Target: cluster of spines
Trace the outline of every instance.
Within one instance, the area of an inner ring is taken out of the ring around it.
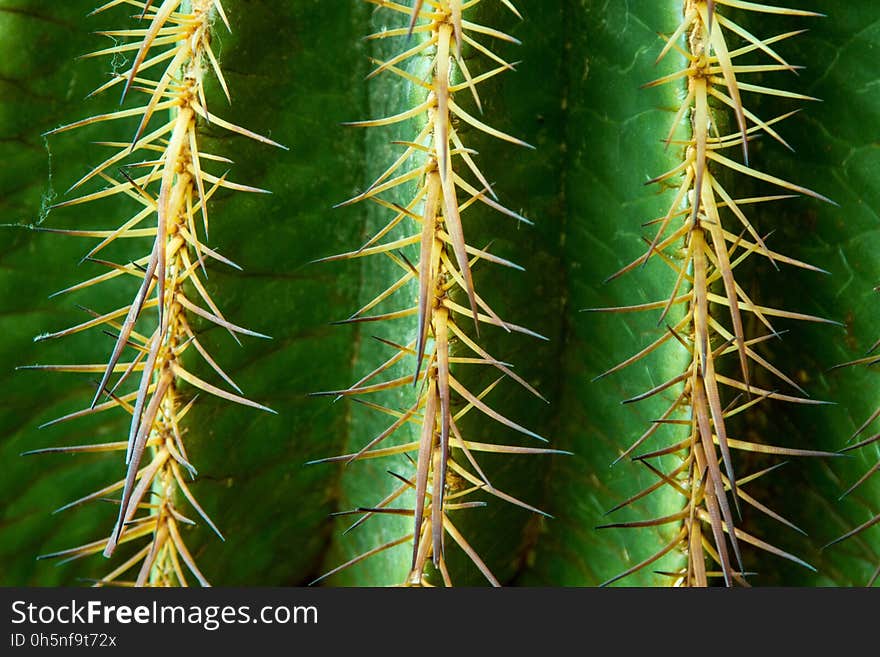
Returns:
[[[395,75],[422,92],[425,101],[395,116],[349,124],[361,127],[386,126],[427,116],[427,120],[412,141],[399,142],[403,152],[367,189],[342,205],[365,201],[375,203],[392,213],[390,221],[358,250],[324,259],[337,260],[376,255],[389,258],[400,270],[400,278],[345,321],[353,323],[416,317],[416,339],[404,345],[381,339],[394,353],[389,359],[348,388],[323,394],[351,398],[393,418],[394,422],[355,453],[321,460],[346,462],[402,454],[409,456],[416,472],[410,477],[393,473],[400,483],[390,495],[370,506],[343,513],[361,516],[352,529],[376,514],[404,515],[413,518],[412,532],[362,554],[324,575],[321,579],[392,547],[412,541],[412,562],[406,585],[429,585],[425,567],[432,561],[447,587],[453,584],[445,559],[447,534],[468,556],[493,586],[498,580],[450,519],[451,512],[486,504],[469,498],[481,491],[539,514],[540,510],[494,487],[473,454],[480,452],[515,454],[552,453],[550,449],[479,443],[465,439],[459,428],[460,419],[473,409],[514,430],[541,441],[541,437],[492,409],[484,399],[505,376],[512,379],[540,398],[540,394],[506,364],[493,358],[462,326],[472,322],[478,337],[480,323],[541,338],[531,331],[502,320],[475,290],[471,270],[479,260],[517,269],[514,264],[466,242],[462,213],[476,203],[484,204],[521,223],[529,220],[501,205],[459,132],[462,124],[520,146],[529,145],[488,125],[463,108],[459,96],[468,93],[481,111],[479,84],[514,67],[481,42],[482,36],[513,43],[517,40],[495,29],[469,21],[465,16],[483,0],[423,0],[408,6],[384,0],[366,1],[409,18],[409,25],[377,32],[370,39],[397,39],[404,44],[399,54],[377,64],[369,78],[382,73]],[[497,369],[500,377],[480,392],[471,392],[456,378],[455,365],[474,364]],[[369,401],[370,394],[393,389],[414,391],[412,405],[398,411]],[[415,305],[377,315],[369,313],[413,282],[419,291]],[[418,427],[418,440],[391,447],[379,446],[406,425]],[[493,63],[487,72],[472,76],[463,48],[484,56]],[[413,374],[378,382],[374,381],[408,358],[413,361]],[[429,58],[430,78],[422,79],[406,70],[409,60]],[[413,184],[417,190],[406,206],[387,200],[387,192],[404,189]],[[398,508],[391,505],[409,491],[414,491],[414,507]],[[399,250],[417,244],[419,259],[415,265]],[[403,238],[382,242],[398,225],[407,233]],[[519,17],[517,10],[508,0],[500,2]],[[456,302],[456,295],[466,296],[466,305]]]
[[[53,130],[48,135],[111,120],[137,119],[137,127],[131,142],[101,142],[114,152],[74,184],[71,192],[96,179],[108,183],[103,188],[53,206],[59,208],[110,198],[131,197],[140,210],[113,230],[52,230],[64,234],[100,240],[83,259],[106,266],[107,272],[61,291],[70,292],[133,277],[140,282],[131,304],[109,312],[87,311],[92,318],[71,328],[38,337],[41,341],[94,329],[114,339],[108,363],[96,365],[38,365],[31,368],[101,375],[91,406],[48,423],[52,424],[119,408],[131,415],[128,438],[117,442],[45,449],[32,452],[116,452],[125,454],[125,478],[66,505],[65,509],[120,493],[118,518],[108,538],[44,556],[70,560],[98,553],[110,558],[120,544],[139,541],[146,543],[95,584],[170,586],[188,584],[187,570],[201,585],[209,585],[183,540],[181,526],[195,523],[184,514],[183,498],[219,536],[223,537],[193,495],[186,481],[197,473],[188,459],[183,421],[198,394],[187,400],[181,386],[259,409],[271,410],[246,398],[205,348],[192,324],[194,317],[223,328],[237,341],[239,334],[268,338],[227,321],[204,285],[208,259],[239,269],[237,265],[207,245],[209,200],[220,189],[263,192],[208,172],[209,163],[231,164],[227,158],[201,151],[199,145],[200,120],[277,147],[277,143],[226,121],[208,111],[204,80],[212,71],[229,100],[228,88],[211,45],[211,29],[217,16],[230,28],[220,0],[110,1],[92,12],[99,13],[122,4],[137,8],[135,18],[146,27],[102,32],[113,40],[132,40],[91,53],[88,57],[135,54],[126,72],[115,74],[93,93],[121,87],[123,100],[132,92],[144,93],[143,105],[91,117]],[[152,238],[149,255],[122,265],[99,257],[100,253],[117,240]],[[234,393],[197,377],[183,358],[193,348]]]
[[[807,96],[741,81],[746,75],[796,70],[771,46],[801,32],[790,32],[762,40],[725,16],[722,8],[803,17],[819,14],[737,0],[685,0],[682,20],[661,51],[658,62],[674,49],[686,60],[686,68],[646,85],[688,84],[665,145],[682,149],[682,163],[650,182],[671,186],[677,191],[666,215],[647,224],[659,226],[645,253],[611,278],[631,271],[656,258],[672,269],[676,282],[668,299],[653,303],[601,310],[611,312],[658,310],[663,324],[673,307],[684,307],[684,313],[656,341],[603,375],[611,374],[640,360],[667,343],[680,345],[689,354],[688,365],[679,375],[628,401],[637,401],[674,390],[668,410],[619,456],[636,459],[657,477],[657,482],[614,508],[623,508],[661,488],[682,495],[682,509],[667,517],[608,525],[641,527],[681,524],[673,539],[659,551],[609,581],[614,581],[647,567],[677,549],[686,556],[686,566],[668,574],[677,585],[705,586],[714,578],[723,578],[725,585],[748,584],[739,543],[743,542],[809,567],[804,561],[736,527],[742,502],[797,530],[793,524],[748,494],[743,486],[773,469],[738,478],[733,465],[732,450],[787,456],[829,455],[815,451],[779,447],[734,439],[727,431],[727,419],[767,399],[816,405],[796,383],[766,360],[754,349],[759,343],[781,336],[770,318],[825,322],[820,318],[757,305],[735,278],[736,269],[752,256],[766,257],[776,268],[780,263],[815,271],[820,269],[769,250],[762,235],[747,217],[746,207],[802,195],[831,202],[817,193],[750,167],[749,142],[763,134],[791,148],[773,127],[795,112],[765,120],[752,113],[742,101],[745,93],[768,94],[796,100],[813,100]],[[731,174],[744,175],[784,190],[782,195],[735,199],[722,184],[721,170]],[[753,362],[799,394],[793,395],[753,386],[748,373]],[[686,428],[686,436],[670,445],[639,454],[637,450],[667,425]],[[727,376],[716,366],[720,356],[737,354],[741,376]],[[763,336],[746,337],[742,314],[749,313],[768,330]],[[717,115],[733,111],[736,132],[722,135]],[[768,56],[768,63],[747,65],[738,63],[750,52]],[[683,142],[673,139],[679,124],[688,120],[692,136]],[[667,472],[651,462],[669,454],[679,458]],[[721,152],[728,149],[740,149],[743,163]],[[742,40],[742,46],[730,49],[731,37]]]

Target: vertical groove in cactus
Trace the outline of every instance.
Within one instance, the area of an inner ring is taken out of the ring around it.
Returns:
[[[602,285],[608,274],[645,251],[639,226],[648,218],[664,215],[673,198],[670,192],[643,186],[650,177],[677,164],[678,152],[654,147],[668,128],[677,105],[679,88],[668,87],[646,92],[638,87],[661,73],[671,73],[685,65],[677,52],[655,67],[657,31],[671,33],[681,19],[680,3],[637,3],[565,2],[561,8],[542,3],[525,8],[523,43],[533,43],[537,53],[561,53],[561,57],[526,56],[517,69],[532,92],[529,102],[517,101],[512,88],[503,95],[509,106],[524,105],[512,116],[535,126],[539,162],[530,178],[532,191],[517,199],[531,215],[540,216],[528,271],[535,280],[529,297],[550,327],[550,355],[538,356],[549,383],[546,389],[553,414],[543,421],[553,428],[555,446],[575,452],[573,457],[555,458],[544,478],[546,508],[556,519],[541,524],[531,535],[532,547],[518,580],[521,584],[595,586],[662,548],[672,537],[670,526],[636,531],[612,528],[600,531],[593,528],[609,521],[608,510],[657,480],[647,468],[613,463],[626,446],[625,437],[640,433],[663,411],[662,400],[648,399],[641,405],[621,408],[620,401],[635,388],[649,388],[680,372],[685,365],[683,354],[660,350],[621,376],[590,382],[608,366],[611,355],[624,354],[656,332],[656,320],[646,313],[620,316],[584,315],[583,308],[621,305],[660,298],[675,282],[667,267],[648,263],[645,274]],[[664,516],[677,510],[677,494],[661,490],[618,512],[616,520]],[[648,568],[623,581],[629,585],[662,585],[669,581]],[[671,554],[657,565],[656,571],[679,568],[681,555]],[[525,179],[527,174],[517,167],[510,175]]]

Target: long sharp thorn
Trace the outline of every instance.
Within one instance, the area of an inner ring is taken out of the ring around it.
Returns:
[[[432,382],[428,387],[417,464],[415,513],[414,518],[414,536],[421,537],[427,491],[428,472],[431,462],[435,432],[435,423],[437,404],[436,385]],[[416,540],[413,547],[412,564],[412,569],[415,569],[418,557],[420,541]]]
[[[424,0],[414,0],[412,12],[408,26],[407,33],[407,40],[411,39],[417,21],[422,7],[424,3]]]

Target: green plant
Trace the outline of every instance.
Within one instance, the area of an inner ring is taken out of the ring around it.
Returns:
[[[206,103],[232,124],[258,128],[293,151],[279,151],[200,122],[197,151],[233,156],[233,175],[275,193],[256,199],[216,190],[209,205],[211,248],[246,269],[231,275],[206,260],[205,290],[236,323],[255,326],[275,339],[237,349],[221,326],[193,326],[198,341],[251,397],[279,412],[278,418],[201,396],[185,417],[187,460],[200,472],[187,486],[227,539],[223,545],[203,526],[179,532],[208,581],[226,584],[306,584],[364,553],[414,533],[418,538],[333,574],[334,584],[475,583],[488,574],[502,584],[596,585],[666,552],[622,581],[626,584],[704,583],[714,579],[765,584],[865,584],[878,568],[876,526],[825,550],[821,547],[876,517],[877,477],[869,478],[841,502],[835,499],[874,466],[868,429],[852,458],[810,457],[778,466],[779,454],[836,453],[876,407],[868,368],[828,369],[859,358],[878,322],[870,288],[875,277],[877,105],[870,98],[876,11],[868,0],[845,4],[789,1],[795,9],[824,11],[829,16],[758,15],[742,2],[516,2],[522,21],[502,2],[440,1],[410,3],[226,2],[230,35],[215,30],[216,52],[234,102],[222,112],[223,86],[206,79]],[[2,296],[8,309],[4,364],[103,362],[113,341],[72,336],[68,345],[27,344],[28,337],[75,322],[75,310],[45,294],[70,285],[77,241],[44,230],[110,229],[136,199],[106,199],[102,225],[80,205],[46,213],[54,189],[100,162],[88,140],[129,142],[133,131],[103,124],[49,139],[50,180],[39,134],[78,117],[114,111],[114,100],[82,99],[107,66],[72,56],[94,50],[94,24],[74,2],[48,10],[37,0],[2,1],[0,11],[5,46],[3,146],[14,165],[3,178],[7,221],[40,230],[7,229]],[[108,534],[121,507],[110,504],[50,517],[45,512],[119,477],[120,460],[102,454],[17,456],[43,445],[116,442],[128,434],[126,413],[93,415],[78,426],[50,426],[38,440],[33,426],[83,407],[90,383],[55,382],[41,372],[8,373],[2,456],[8,470],[1,554],[9,583],[56,583],[99,578],[138,553],[126,544],[110,565],[95,557],[54,569],[32,558]],[[732,61],[761,69],[731,71],[720,59],[710,84],[732,102],[702,103],[696,70],[650,90],[639,85],[686,68],[687,53],[697,54],[713,11],[729,45],[810,28],[771,45],[783,61],[808,66],[796,77],[760,47]],[[398,355],[381,373],[396,383],[363,404],[308,399],[305,394],[362,378]],[[389,427],[389,413],[402,424],[389,460],[302,466],[333,454],[352,455]],[[372,315],[376,291],[390,288],[408,315],[375,329],[372,321],[329,327],[339,317]],[[532,457],[485,453],[476,471],[460,443],[535,448],[516,428],[529,428],[552,442]],[[399,490],[401,512],[370,520],[345,536],[328,513],[382,507]],[[777,307],[846,323],[847,328],[771,319],[783,339],[770,338],[753,310]],[[817,190],[840,205],[794,198],[742,205],[752,231],[726,209],[719,187],[737,200]],[[512,34],[522,45],[493,40],[499,61],[460,44],[475,23]],[[374,257],[309,265],[326,253],[350,253],[400,216]],[[792,183],[778,191],[769,180],[721,172],[724,162],[744,164],[742,125],[749,130],[748,167]],[[447,60],[458,114],[445,138],[439,96]],[[683,118],[668,148],[662,144],[679,109],[699,100],[692,114],[711,116],[717,135]],[[607,380],[589,383],[617,360],[659,340],[664,346]],[[618,402],[683,374],[684,395],[667,390],[624,409]],[[336,123],[410,112],[401,124],[357,132]],[[465,115],[506,135],[520,135],[536,149],[520,151],[468,124]],[[663,300],[654,314],[582,314],[582,309],[646,304]],[[746,536],[816,567],[817,573],[743,546]],[[472,476],[462,500],[443,457],[447,436],[454,462]],[[414,179],[378,192],[371,185],[396,162]],[[370,56],[383,62],[410,48],[413,56],[365,83]],[[423,197],[439,205],[434,240],[422,240]],[[695,424],[655,423],[671,406],[694,408]],[[458,320],[426,301],[447,291],[434,283],[446,277]],[[117,3],[102,16],[136,28],[132,4]],[[825,99],[778,124],[769,122],[794,110],[792,93]],[[129,240],[113,254],[123,271],[144,254]],[[808,538],[759,516],[768,507],[809,533]],[[464,409],[486,391],[485,402],[506,424]],[[642,222],[670,217],[647,265],[641,263],[663,220],[642,231]],[[110,285],[101,306],[125,307],[127,291]],[[500,326],[502,316],[549,338],[544,342]],[[838,405],[778,404],[779,396],[807,396]],[[684,18],[685,30],[657,67],[653,61]],[[449,167],[469,185],[454,200],[449,193]],[[670,440],[626,452],[645,431]],[[189,357],[186,370],[206,382],[213,369]],[[712,383],[738,381],[742,390],[717,399]],[[106,170],[124,189],[141,170]],[[789,98],[753,93],[745,84],[784,88]],[[494,213],[486,186],[496,191],[510,213]],[[679,297],[658,328],[656,319],[675,288]],[[424,38],[436,32],[442,56],[425,51]],[[635,270],[604,286],[600,281],[629,263]],[[639,452],[665,450],[667,444],[684,450],[650,459]],[[432,504],[444,478],[451,486],[442,505]],[[541,398],[494,375],[514,375]],[[731,147],[706,167],[712,144]],[[743,533],[736,545],[723,535],[732,523]],[[499,264],[518,263],[525,271],[486,265],[489,252]],[[346,194],[366,202],[327,208]],[[497,326],[473,327],[475,309]],[[443,323],[457,340],[446,357]],[[806,262],[833,275],[787,267]],[[411,463],[403,453],[407,443],[422,453]],[[672,170],[654,191],[642,184]],[[498,500],[497,494],[521,500],[527,510]],[[467,87],[486,72],[478,87],[479,105]],[[795,157],[773,138],[774,133],[798,150]],[[450,16],[431,26],[428,17],[446,11]],[[434,556],[439,573],[420,567]],[[386,38],[360,41],[371,30]],[[642,457],[608,466],[622,455]]]
[[[269,338],[228,321],[204,286],[208,258],[239,270],[239,266],[206,245],[209,233],[208,203],[218,189],[261,192],[210,173],[205,167],[215,162],[232,163],[226,158],[201,150],[199,120],[273,146],[280,145],[218,117],[208,109],[204,80],[210,69],[229,99],[229,91],[211,45],[211,26],[218,17],[230,28],[220,0],[166,0],[158,5],[114,1],[101,6],[95,14],[126,3],[140,8],[143,28],[105,31],[101,34],[112,39],[131,37],[133,41],[90,53],[91,57],[135,52],[131,65],[92,93],[122,87],[123,102],[129,91],[146,94],[143,105],[97,115],[51,130],[48,135],[120,119],[136,118],[136,129],[131,140],[98,142],[114,153],[82,176],[67,192],[76,191],[94,179],[103,179],[105,187],[51,206],[57,209],[119,196],[130,196],[138,203],[138,211],[112,230],[52,230],[63,234],[100,240],[82,259],[105,266],[108,271],[60,291],[65,294],[131,276],[140,280],[133,300],[117,310],[84,310],[90,318],[69,328],[39,336],[38,341],[58,339],[96,328],[115,340],[107,365],[60,364],[31,366],[27,369],[99,375],[97,390],[88,408],[53,419],[52,424],[120,408],[132,415],[127,440],[40,449],[25,453],[125,452],[126,474],[122,479],[66,505],[65,509],[120,492],[118,518],[108,538],[46,555],[70,560],[100,552],[109,559],[120,544],[148,539],[135,553],[98,581],[101,585],[123,581],[135,585],[187,585],[184,565],[203,586],[208,584],[181,536],[180,525],[194,523],[182,513],[181,498],[223,539],[222,535],[194,497],[183,473],[194,479],[198,470],[188,459],[183,422],[199,393],[187,400],[180,388],[184,382],[199,392],[263,410],[271,410],[242,396],[240,389],[204,347],[192,326],[198,318],[225,329],[238,342],[237,334]],[[104,251],[118,240],[151,238],[150,254],[123,265],[103,259]],[[191,373],[191,347],[235,392],[224,390]],[[123,579],[136,568],[136,578]],[[197,218],[201,218],[203,234],[197,228]],[[120,179],[111,174],[118,167]]]

